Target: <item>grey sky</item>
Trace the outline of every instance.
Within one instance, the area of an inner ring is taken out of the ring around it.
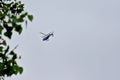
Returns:
[[[15,35],[11,43],[9,43],[13,46],[14,46],[19,43],[19,46],[16,51],[22,54],[19,55],[22,55],[22,59],[18,61],[24,68],[24,73],[21,75],[16,76],[9,79],[7,80],[120,80],[120,1],[118,0],[33,0],[22,0],[25,5],[26,10],[32,14],[34,15],[34,20],[33,22],[28,24],[28,28],[24,30],[23,34],[20,36]],[[55,37],[51,38],[49,42],[43,42],[39,33],[39,32],[43,32],[47,33],[51,31],[54,31]]]

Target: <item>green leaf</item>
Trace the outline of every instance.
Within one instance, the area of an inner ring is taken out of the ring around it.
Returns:
[[[5,46],[6,46],[6,42],[5,40],[1,43]]]
[[[13,27],[9,26],[8,27],[8,23],[4,23],[4,28],[5,28],[7,32],[11,32],[13,29]]]
[[[10,67],[10,63],[8,63],[7,67],[8,65],[8,67],[6,71],[7,71],[6,75],[7,73],[7,76],[11,76],[14,72],[14,69],[11,65]]]
[[[13,50],[8,54],[12,55],[12,60],[13,60],[17,59],[17,55]]]
[[[19,66],[17,65],[13,65],[14,72],[17,76],[17,74],[19,71]]]
[[[22,31],[22,26],[21,25],[17,25],[15,28],[15,32],[16,30],[20,35]]]
[[[12,35],[12,32],[5,32],[4,35],[10,39],[11,39]]]
[[[25,8],[24,7],[24,4],[20,4],[19,7],[21,9]]]
[[[28,18],[31,22],[33,19],[33,15],[28,15]]]
[[[22,18],[26,17],[28,13],[27,12],[22,14],[21,13],[20,18]]]
[[[17,59],[17,54],[14,53],[12,58],[13,60]]]
[[[22,74],[23,70],[23,68],[21,67],[19,67],[19,73]]]
[[[0,47],[0,52],[2,52],[3,51],[3,47],[1,45]]]
[[[3,27],[0,25],[0,34],[2,34]]]
[[[10,47],[8,45],[5,51],[5,54],[8,52]]]
[[[17,22],[24,22],[23,18],[19,18],[18,20],[17,18]]]
[[[17,17],[14,15],[11,16],[12,22],[12,24],[17,22]]]
[[[14,55],[14,52],[12,51],[11,50],[10,55]]]
[[[5,54],[0,53],[0,59],[2,57],[3,59],[4,55]]]
[[[17,14],[20,14],[23,10],[24,9],[17,9]]]

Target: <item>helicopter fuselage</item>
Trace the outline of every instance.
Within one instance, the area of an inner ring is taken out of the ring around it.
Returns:
[[[49,39],[50,35],[49,35],[45,37],[44,36],[43,41],[44,41]]]
[[[43,41],[48,41],[50,36],[53,36],[53,33],[49,34],[43,38]]]

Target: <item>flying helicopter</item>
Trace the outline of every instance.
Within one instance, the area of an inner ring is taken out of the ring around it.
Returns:
[[[54,36],[53,32],[51,32],[47,34],[41,32],[39,33],[45,36],[41,36],[44,38],[41,40],[45,41],[48,41],[51,36],[53,37]]]

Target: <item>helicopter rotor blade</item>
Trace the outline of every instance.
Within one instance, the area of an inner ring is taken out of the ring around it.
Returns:
[[[40,34],[42,34],[46,36],[47,34],[40,32]]]

